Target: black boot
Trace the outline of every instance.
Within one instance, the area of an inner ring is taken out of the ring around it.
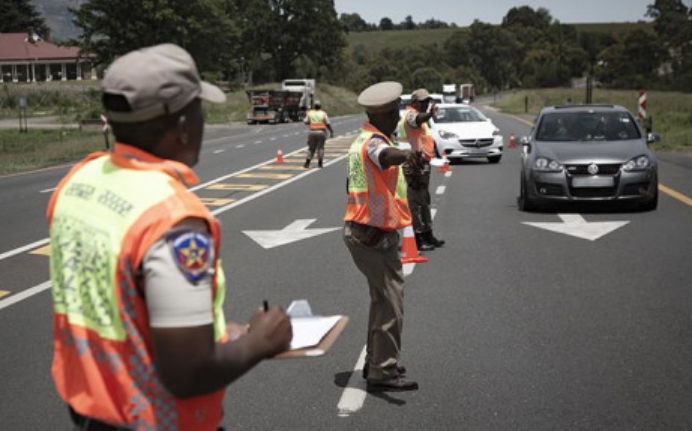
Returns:
[[[425,235],[423,234],[416,234],[415,237],[418,251],[430,251],[435,249],[435,245],[428,241]]]
[[[432,243],[435,247],[441,247],[446,243],[444,242],[446,241],[437,239],[433,234],[432,231],[431,231],[426,234],[426,235],[428,242]]]
[[[303,167],[307,169],[310,165],[311,159],[307,158]]]
[[[318,160],[318,168],[323,168],[323,162],[322,160]]]

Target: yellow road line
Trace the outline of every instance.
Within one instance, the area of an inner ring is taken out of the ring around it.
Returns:
[[[269,185],[253,184],[236,184],[220,183],[216,183],[206,188],[209,190],[230,190],[253,191],[259,191],[267,188]]]
[[[30,252],[29,254],[46,256],[50,256],[50,245],[46,245],[46,246],[36,249]]]
[[[4,297],[5,296],[10,294],[12,292],[0,290],[0,298]]]
[[[204,198],[200,198],[200,199],[205,205],[212,206],[220,207],[231,203],[235,201],[234,199],[226,199]]]
[[[273,165],[268,165],[257,168],[260,170],[302,170],[306,169],[301,166],[290,165],[272,164]]]
[[[289,174],[285,174],[263,173],[247,173],[243,174],[237,175],[238,178],[248,178],[269,179],[273,179],[280,180],[292,178],[295,175]]]
[[[688,206],[692,206],[692,198],[689,197],[668,187],[664,185],[659,183],[659,190],[664,193],[688,205]]]

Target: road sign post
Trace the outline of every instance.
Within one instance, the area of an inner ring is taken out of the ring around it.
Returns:
[[[26,96],[21,95],[19,99],[19,109],[20,107],[19,114],[19,132],[28,132],[28,122],[26,112]]]

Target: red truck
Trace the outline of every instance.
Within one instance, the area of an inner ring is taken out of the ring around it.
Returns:
[[[266,122],[272,124],[291,121],[300,121],[305,114],[305,109],[301,107],[301,101],[302,93],[294,91],[280,90],[247,90],[246,93],[252,109],[247,113],[246,118],[248,124],[253,124],[261,122]]]

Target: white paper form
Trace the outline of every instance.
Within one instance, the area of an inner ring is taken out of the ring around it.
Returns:
[[[328,332],[332,329],[342,316],[338,315],[335,316],[325,316],[297,317],[291,318],[293,337],[291,342],[290,349],[293,350],[316,346]]]

